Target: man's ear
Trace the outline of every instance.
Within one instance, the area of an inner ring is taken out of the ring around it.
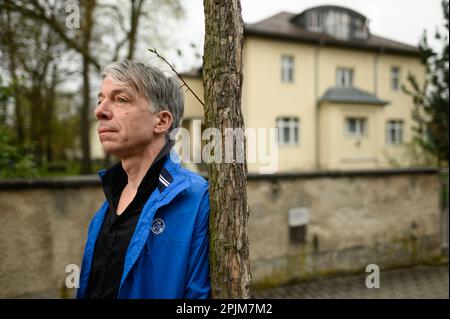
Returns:
[[[154,133],[159,134],[164,133],[164,134],[168,132],[173,122],[173,118],[172,114],[168,111],[164,110],[164,111],[159,112],[155,115],[156,117],[156,124],[154,129]]]

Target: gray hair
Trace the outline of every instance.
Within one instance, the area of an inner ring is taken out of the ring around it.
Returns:
[[[180,83],[173,77],[165,75],[161,70],[143,63],[131,61],[122,61],[112,62],[103,69],[101,75],[102,79],[109,75],[114,81],[134,87],[139,94],[144,96],[149,102],[151,112],[159,112],[165,110],[169,111],[173,117],[173,121],[172,125],[169,129],[169,133],[174,129],[180,127],[184,109],[184,96],[182,93]]]

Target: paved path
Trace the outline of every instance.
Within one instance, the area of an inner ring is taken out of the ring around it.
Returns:
[[[363,299],[367,298],[374,299],[407,299],[411,298],[418,299],[434,299],[449,298],[449,270],[448,265],[430,266],[420,266],[382,271],[380,273],[380,288],[368,289],[365,284],[366,273],[359,275],[350,275],[338,277],[323,278],[318,280],[270,289],[255,294],[255,298],[275,298],[316,299]]]

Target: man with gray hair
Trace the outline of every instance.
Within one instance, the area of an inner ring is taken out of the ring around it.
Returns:
[[[119,158],[121,162],[99,173],[106,199],[90,224],[83,260],[77,297],[97,299],[104,298],[209,298],[210,292],[208,249],[209,199],[208,184],[202,177],[182,167],[176,159],[176,153],[170,153],[173,143],[169,138],[170,132],[180,125],[184,107],[184,100],[179,84],[174,78],[165,76],[160,70],[142,63],[125,61],[111,63],[102,72],[102,84],[95,113],[98,123],[98,134],[104,151]]]

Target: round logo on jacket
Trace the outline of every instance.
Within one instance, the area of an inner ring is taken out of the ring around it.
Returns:
[[[153,220],[151,229],[153,233],[157,235],[163,232],[165,228],[165,224],[164,220],[160,218],[157,218]]]

